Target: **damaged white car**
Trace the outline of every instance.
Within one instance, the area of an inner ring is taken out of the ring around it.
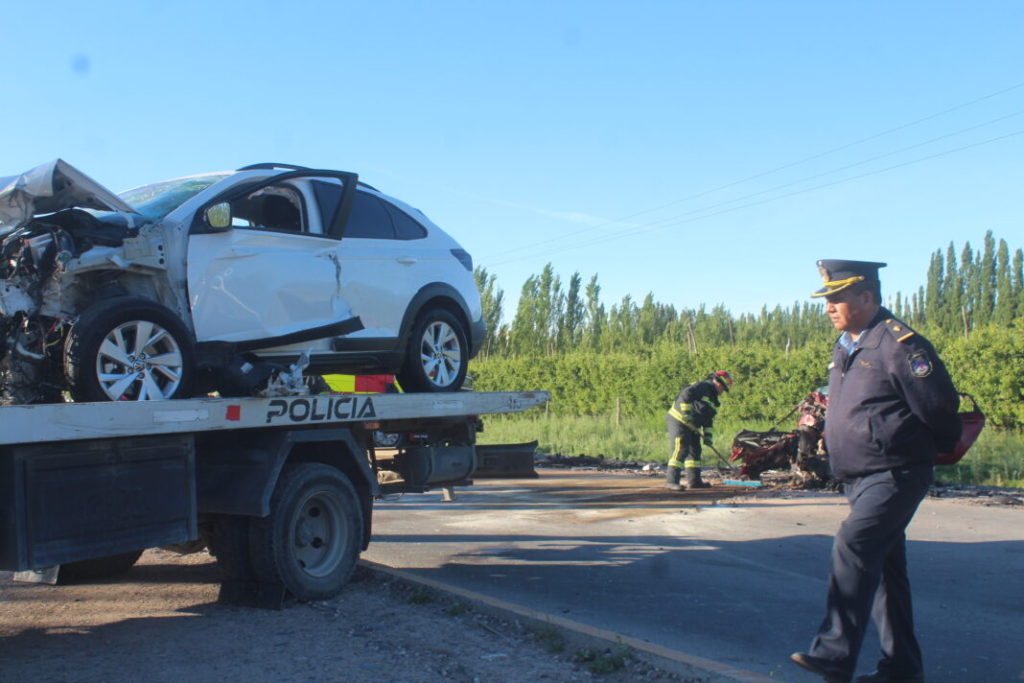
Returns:
[[[358,181],[357,174],[276,164],[258,164],[234,171],[198,175],[146,185],[117,196],[65,162],[57,160],[0,182],[0,402],[11,404],[75,401],[144,400],[186,397],[217,391],[226,396],[255,394],[302,356],[309,356],[308,373],[397,372],[406,391],[453,391],[463,384],[468,363],[482,344],[485,330],[470,255],[422,213]]]

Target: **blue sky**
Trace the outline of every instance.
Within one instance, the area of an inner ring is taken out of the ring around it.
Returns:
[[[816,258],[884,260],[883,288],[907,292],[923,283],[930,253],[950,243],[979,245],[986,230],[1021,248],[1024,139],[1024,2],[614,2],[591,1],[448,2],[57,2],[4,7],[5,64],[1,175],[12,175],[59,156],[115,191],[166,178],[269,160],[353,171],[378,188],[418,207],[460,241],[497,279],[511,307],[524,280],[550,262],[565,281],[576,270],[586,279],[597,273],[606,304],[652,292],[656,300],[680,307],[723,304],[736,314],[801,301],[818,285]]]

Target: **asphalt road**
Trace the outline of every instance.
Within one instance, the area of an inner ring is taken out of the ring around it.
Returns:
[[[743,487],[677,494],[660,488],[661,479],[586,471],[542,470],[539,479],[478,480],[473,487],[458,490],[455,502],[442,502],[439,494],[412,495],[376,503],[374,540],[364,558],[430,579],[781,680],[818,681],[787,661],[790,652],[806,649],[823,614],[831,536],[846,513],[844,498],[834,494],[744,495]],[[926,499],[908,531],[908,551],[918,633],[924,648],[928,681],[1024,681],[1024,515],[1020,507],[992,507],[938,499]],[[872,671],[879,648],[873,628],[861,657],[860,672]]]

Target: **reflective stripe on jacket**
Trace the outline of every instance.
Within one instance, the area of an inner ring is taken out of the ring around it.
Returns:
[[[713,421],[719,405],[718,392],[713,382],[709,381],[700,381],[686,387],[680,392],[668,413],[673,418],[696,431],[702,428],[706,434],[711,432]]]

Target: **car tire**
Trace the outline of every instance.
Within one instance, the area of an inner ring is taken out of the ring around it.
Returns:
[[[420,392],[446,392],[460,389],[465,379],[468,365],[469,346],[464,326],[457,317],[444,308],[432,308],[421,314],[412,328],[402,369],[399,374],[399,381],[405,391]]]
[[[152,301],[131,297],[118,297],[99,302],[82,314],[72,327],[65,344],[64,362],[66,376],[72,398],[80,402],[94,402],[124,400],[152,400],[190,397],[195,376],[194,351],[191,334],[180,319],[168,309]]]
[[[63,584],[77,583],[114,576],[128,571],[137,561],[143,552],[141,549],[133,552],[61,564],[58,573],[58,583]]]
[[[363,515],[359,497],[350,481],[336,468],[320,463],[301,463],[286,466],[277,483],[271,499],[269,516],[250,520],[249,526],[249,550],[254,572],[261,582],[281,584],[297,599],[303,601],[325,599],[337,594],[353,575],[362,547]]]

